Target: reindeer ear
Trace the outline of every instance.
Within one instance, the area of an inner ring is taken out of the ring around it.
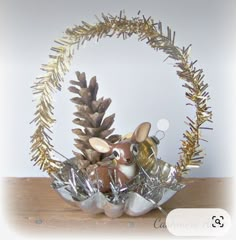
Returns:
[[[108,153],[111,149],[110,145],[104,140],[100,138],[94,137],[90,138],[89,141],[90,144],[93,148],[94,149],[98,152],[103,153]]]
[[[151,126],[152,125],[148,122],[143,122],[145,123],[142,123],[137,127],[132,136],[132,139],[130,140],[140,143],[144,141],[145,141],[148,136]]]

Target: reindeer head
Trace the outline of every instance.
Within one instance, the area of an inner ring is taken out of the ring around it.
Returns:
[[[144,122],[138,126],[130,137],[126,138],[115,144],[109,143],[103,139],[94,137],[89,139],[89,142],[92,147],[98,152],[103,153],[108,153],[111,155],[113,155],[118,165],[120,164],[123,165],[130,165],[134,162],[133,158],[135,154],[136,152],[137,154],[137,149],[136,145],[146,140],[147,137],[151,127],[150,123],[146,122]]]

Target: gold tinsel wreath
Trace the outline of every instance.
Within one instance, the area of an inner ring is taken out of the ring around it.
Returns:
[[[49,55],[50,59],[48,64],[43,64],[41,68],[45,73],[40,77],[38,77],[33,87],[33,93],[37,95],[38,101],[36,108],[35,117],[32,122],[36,124],[36,129],[31,138],[32,146],[31,145],[32,159],[41,169],[48,172],[49,174],[58,170],[61,164],[52,157],[53,146],[51,142],[52,138],[48,135],[52,134],[51,128],[55,121],[53,114],[52,95],[57,90],[61,90],[61,84],[64,80],[64,76],[69,70],[72,57],[76,46],[80,47],[84,42],[89,41],[94,38],[100,39],[104,37],[120,37],[125,40],[133,35],[137,35],[139,41],[144,41],[156,51],[160,50],[167,54],[167,58],[173,59],[175,62],[174,67],[176,67],[178,76],[186,82],[182,85],[186,90],[186,96],[190,102],[186,104],[192,106],[196,109],[195,118],[186,117],[189,129],[184,132],[181,142],[179,162],[175,165],[177,170],[180,174],[187,172],[190,168],[199,166],[203,157],[199,142],[200,140],[204,140],[200,135],[200,129],[211,129],[203,126],[206,121],[211,122],[212,113],[206,103],[210,98],[209,94],[207,91],[208,84],[203,81],[203,70],[195,67],[196,61],[192,62],[189,56],[191,45],[186,48],[180,48],[175,45],[175,33],[167,26],[167,33],[163,32],[161,22],[155,23],[151,17],[147,18],[138,16],[128,19],[121,11],[119,16],[106,15],[102,14],[101,20],[97,18],[98,22],[92,25],[82,21],[82,24],[66,30],[65,35],[61,39],[54,41],[59,45],[51,48],[53,54]]]

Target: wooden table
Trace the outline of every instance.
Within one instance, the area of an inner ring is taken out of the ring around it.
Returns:
[[[12,230],[29,238],[48,238],[52,237],[57,238],[105,238],[109,237],[118,238],[143,238],[148,239],[170,238],[171,236],[165,226],[165,216],[158,210],[154,210],[143,216],[139,217],[132,217],[125,215],[116,219],[107,218],[104,214],[90,215],[79,210],[65,203],[59,196],[50,186],[50,178],[4,178],[5,186],[6,202],[5,206],[8,216],[6,220],[11,226]],[[223,208],[230,213],[232,209],[231,205],[232,201],[232,179],[228,178],[206,178],[202,179],[186,179],[187,186],[166,203],[162,207],[168,212],[175,208]]]

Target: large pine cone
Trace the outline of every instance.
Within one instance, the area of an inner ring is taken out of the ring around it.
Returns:
[[[105,158],[105,155],[103,155],[94,150],[90,145],[88,140],[92,137],[98,137],[106,140],[113,143],[120,139],[120,135],[111,135],[115,128],[111,128],[115,117],[115,113],[109,116],[104,118],[106,111],[111,103],[112,100],[109,98],[106,99],[102,98],[97,99],[98,85],[97,81],[95,76],[91,78],[88,87],[87,84],[85,73],[76,72],[76,74],[78,81],[71,80],[70,82],[73,86],[69,87],[69,91],[78,95],[78,96],[71,99],[72,102],[76,104],[76,112],[73,114],[77,117],[73,121],[78,127],[72,130],[77,136],[75,140],[75,146],[78,150],[78,152],[74,151],[73,152],[76,157],[77,165],[81,168],[92,168],[87,166],[92,164],[94,168],[94,166]]]

